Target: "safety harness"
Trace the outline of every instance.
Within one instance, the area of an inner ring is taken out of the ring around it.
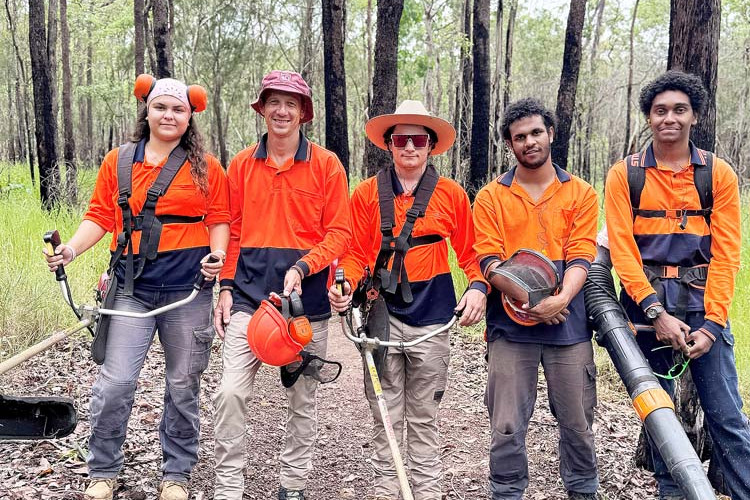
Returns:
[[[418,218],[424,217],[428,204],[437,184],[439,176],[433,165],[428,165],[418,185],[412,206],[406,213],[406,218],[403,226],[398,236],[394,236],[395,216],[393,182],[393,168],[384,168],[377,173],[378,198],[381,223],[382,244],[376,259],[373,274],[373,286],[374,290],[395,294],[400,280],[401,286],[401,295],[404,302],[411,303],[413,298],[407,272],[403,262],[409,249],[414,247],[436,243],[444,239],[441,235],[435,234],[412,237],[413,227]],[[392,259],[390,270],[388,266]]]
[[[119,147],[117,164],[118,198],[117,203],[121,209],[123,218],[123,231],[118,235],[116,248],[110,260],[109,269],[110,276],[127,247],[124,289],[125,295],[133,295],[134,280],[141,276],[147,260],[156,259],[163,224],[192,224],[202,222],[204,216],[191,216],[163,214],[156,217],[155,211],[158,201],[167,191],[174,178],[187,159],[187,152],[179,145],[172,151],[153,184],[148,190],[145,202],[138,215],[133,215],[129,200],[132,194],[132,169],[136,151],[143,151],[145,146],[145,138],[138,143],[129,142]],[[133,231],[141,231],[137,267],[133,251],[132,235]]]
[[[714,156],[711,152],[698,149],[698,154],[705,158],[705,166],[694,169],[694,183],[700,199],[701,209],[689,209],[650,210],[640,209],[641,194],[645,184],[646,174],[645,168],[641,167],[645,152],[637,153],[629,156],[625,159],[630,198],[634,221],[636,217],[682,219],[679,226],[683,231],[687,225],[688,217],[703,217],[710,229],[713,203],[713,193],[712,176]],[[708,263],[695,266],[687,267],[664,265],[644,265],[643,269],[649,281],[656,291],[660,301],[664,301],[665,293],[662,280],[667,279],[679,279],[680,286],[674,316],[684,321],[687,313],[690,289],[705,287],[708,270]]]

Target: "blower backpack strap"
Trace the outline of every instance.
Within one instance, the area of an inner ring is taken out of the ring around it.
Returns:
[[[687,224],[687,218],[693,216],[703,216],[710,229],[713,203],[713,192],[712,177],[714,156],[711,152],[698,149],[698,154],[705,159],[705,166],[694,168],[694,183],[700,199],[701,209],[647,210],[640,209],[640,200],[646,177],[646,169],[640,166],[646,152],[636,153],[625,158],[630,198],[634,221],[637,216],[647,218],[681,218],[680,228],[684,230]],[[662,280],[667,279],[679,279],[680,287],[674,314],[678,319],[685,320],[689,300],[690,288],[695,287],[700,288],[705,286],[708,268],[707,264],[688,267],[683,267],[664,265],[644,265],[644,273],[656,291],[660,301],[665,302],[665,292]]]
[[[406,219],[398,236],[394,236],[395,219],[394,196],[392,180],[392,169],[388,168],[381,170],[377,175],[379,209],[381,218],[381,227],[382,241],[380,250],[376,259],[373,275],[375,288],[392,294],[396,292],[399,280],[401,284],[401,292],[404,302],[411,303],[413,299],[406,269],[404,265],[404,259],[409,249],[415,246],[425,245],[440,242],[443,238],[439,235],[426,235],[418,237],[411,236],[416,221],[419,217],[424,217],[428,204],[438,182],[439,176],[433,165],[428,165],[418,186],[412,206],[406,213]],[[390,271],[387,263],[393,260]]]
[[[634,221],[637,216],[647,218],[681,218],[680,229],[685,229],[688,217],[695,216],[702,216],[710,228],[713,203],[713,196],[712,175],[714,156],[710,151],[698,150],[705,159],[705,166],[694,168],[694,183],[700,199],[701,209],[695,210],[676,209],[672,210],[648,210],[640,209],[641,194],[645,184],[646,174],[646,169],[640,166],[646,152],[636,153],[625,158],[630,199]]]

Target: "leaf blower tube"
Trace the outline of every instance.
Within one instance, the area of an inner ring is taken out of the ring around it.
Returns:
[[[704,471],[700,461],[676,416],[671,398],[660,385],[636,341],[632,325],[617,300],[611,269],[599,262],[594,262],[591,267],[584,288],[586,310],[596,332],[595,339],[600,346],[606,349],[633,402],[636,412],[642,421],[653,444],[659,451],[673,478],[679,485],[685,498],[689,500],[716,499],[714,491]]]

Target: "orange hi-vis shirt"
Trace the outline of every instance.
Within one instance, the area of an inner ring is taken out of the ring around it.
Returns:
[[[232,161],[228,170],[231,218],[229,243],[226,262],[221,273],[221,286],[233,286],[234,309],[253,313],[271,292],[282,292],[285,272],[296,263],[306,273],[302,283],[302,300],[306,316],[313,321],[330,317],[330,306],[327,296],[327,286],[330,263],[345,251],[351,240],[348,187],[345,170],[335,154],[309,141],[300,132],[300,143],[294,157],[282,165],[276,165],[268,155],[266,147],[267,134],[257,144],[243,150]]]
[[[146,262],[142,275],[134,282],[136,286],[169,290],[191,289],[194,278],[200,269],[200,260],[210,252],[208,226],[221,223],[229,223],[229,210],[228,189],[225,172],[216,158],[206,153],[208,181],[208,192],[205,196],[194,182],[190,172],[191,166],[189,160],[183,164],[164,195],[157,202],[155,214],[197,217],[203,217],[202,222],[164,224],[159,242],[157,259]],[[83,218],[95,223],[108,232],[114,233],[109,250],[114,251],[117,246],[117,237],[123,230],[122,212],[118,204],[117,160],[119,148],[115,148],[106,155],[101,165],[89,206]],[[145,202],[147,192],[159,174],[167,159],[154,166],[144,161],[145,141],[136,148],[132,170],[132,194],[129,200],[133,217],[138,216]],[[134,254],[138,253],[141,231],[133,231],[132,236]],[[116,269],[120,283],[124,278],[125,260],[121,259]]]
[[[595,240],[598,216],[598,198],[593,188],[583,180],[555,166],[556,178],[538,200],[533,200],[515,178],[516,167],[481,189],[475,200],[473,213],[476,235],[475,248],[482,270],[486,271],[490,264],[510,258],[515,251],[524,248],[541,252],[554,262],[562,278],[567,269],[577,266],[588,269],[596,254]],[[487,340],[492,341],[501,338],[517,342],[568,345],[590,340],[591,332],[587,325],[582,291],[577,294],[568,306],[571,315],[563,324],[523,326],[514,322],[504,310],[500,292],[493,287],[487,301]]]
[[[710,228],[703,216],[689,216],[684,230],[680,228],[681,218],[633,218],[626,167],[624,159],[614,165],[608,173],[605,190],[605,212],[612,262],[627,295],[623,301],[634,323],[644,320],[643,311],[659,300],[643,269],[644,265],[689,267],[708,264],[708,276],[704,290],[691,286],[687,311],[705,311],[705,322],[703,327],[718,337],[727,324],[728,312],[734,295],[735,277],[739,269],[741,240],[739,187],[737,175],[725,161],[714,156],[712,176],[713,190],[713,205]],[[691,162],[678,172],[657,162],[651,144],[644,152],[639,168],[646,168],[646,177],[639,208],[646,210],[688,210],[701,208],[700,199],[694,183],[694,170],[705,167],[705,153],[690,143]],[[664,305],[668,311],[674,311],[680,287],[678,279],[664,279]]]
[[[464,190],[455,182],[444,177],[440,177],[423,216],[416,219],[411,236],[439,235],[443,238],[436,242],[410,248],[405,255],[404,262],[414,300],[408,304],[402,300],[400,284],[394,294],[385,294],[386,302],[390,313],[408,325],[423,326],[446,323],[450,320],[457,305],[448,257],[447,238],[455,251],[458,263],[468,278],[471,287],[487,293],[488,285],[482,276],[472,247],[474,236],[469,199]],[[352,288],[363,278],[365,266],[373,271],[382,240],[377,178],[373,176],[358,185],[352,195],[351,208],[354,237],[351,245],[338,264]],[[400,233],[406,219],[406,212],[414,204],[414,195],[406,195],[397,178],[392,174],[392,184],[394,192],[394,238]]]

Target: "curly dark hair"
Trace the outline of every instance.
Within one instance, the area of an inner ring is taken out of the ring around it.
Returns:
[[[523,98],[512,103],[507,106],[503,115],[502,130],[503,136],[506,140],[510,140],[510,125],[521,119],[532,116],[541,116],[547,129],[555,127],[556,123],[554,114],[545,107],[539,100],[532,98]]]
[[[646,85],[641,90],[639,100],[640,109],[645,116],[649,115],[653,101],[658,94],[671,90],[680,91],[686,94],[690,101],[691,106],[696,114],[701,114],[708,96],[700,78],[695,75],[676,70],[669,70]]]
[[[198,129],[193,116],[191,116],[186,130],[181,139],[180,144],[187,153],[187,157],[191,165],[191,175],[194,181],[204,196],[208,196],[208,166],[205,157],[206,152],[203,137]],[[150,137],[150,129],[147,118],[147,109],[144,105],[143,108],[139,111],[134,133],[131,138],[132,142],[137,142],[144,138]]]

